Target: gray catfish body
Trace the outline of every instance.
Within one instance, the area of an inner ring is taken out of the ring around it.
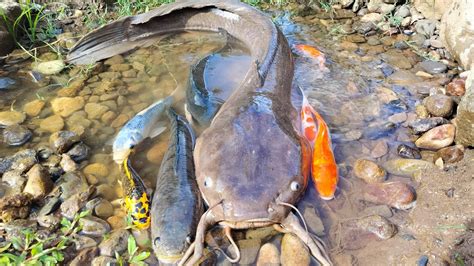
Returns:
[[[203,205],[195,177],[193,155],[194,141],[195,141],[193,132],[188,122],[183,118],[170,109],[168,113],[171,124],[171,137],[169,141],[168,149],[164,156],[157,179],[156,188],[152,201],[151,214],[151,228],[153,249],[158,259],[164,263],[173,263],[179,261],[194,238],[197,224],[203,212]]]
[[[186,92],[186,109],[199,124],[205,126],[209,124],[224,102],[223,100],[213,95],[213,94],[206,85],[204,75],[205,70],[208,62],[212,61],[216,54],[212,54],[200,60],[191,70],[190,83]]]

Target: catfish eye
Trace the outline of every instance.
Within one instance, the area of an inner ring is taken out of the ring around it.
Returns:
[[[212,187],[213,183],[212,178],[208,176],[208,177],[205,178],[204,182],[204,186],[207,187]]]
[[[192,238],[189,234],[186,238],[186,243],[188,244],[192,244]]]
[[[298,182],[294,181],[290,184],[290,189],[293,191],[298,191],[300,188],[300,184]]]

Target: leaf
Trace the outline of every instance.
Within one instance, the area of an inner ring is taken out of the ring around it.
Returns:
[[[58,260],[55,258],[51,256],[45,255],[40,258],[40,261],[44,262],[46,264],[52,265],[56,265],[58,264]]]
[[[129,256],[132,257],[133,257],[134,254],[137,250],[136,242],[133,236],[131,235],[129,235],[128,240],[128,245],[127,247]]]
[[[138,262],[142,261],[146,259],[150,256],[150,252],[146,251],[139,253],[138,255],[133,257],[131,262]]]
[[[17,237],[13,237],[11,240],[11,242],[13,246],[17,251],[21,251],[23,250],[22,247],[21,240]]]
[[[53,257],[58,261],[62,261],[64,260],[64,256],[61,252],[57,251],[53,251],[52,254]]]
[[[56,245],[56,249],[57,248],[61,250],[67,247],[67,245],[66,245],[69,240],[68,238],[64,237],[62,237],[62,240]]]
[[[34,256],[42,252],[43,250],[43,243],[38,243],[34,245],[33,244],[31,251],[31,255]]]
[[[9,249],[11,247],[12,243],[8,242],[5,246],[1,247],[0,248],[0,254],[1,254],[5,251]]]
[[[117,262],[120,266],[123,266],[123,260],[121,256],[119,255],[117,251],[115,251],[115,255]]]
[[[4,254],[0,254],[0,259],[1,257],[0,261],[8,260],[8,262],[12,261],[15,262],[19,261],[20,258],[17,256],[13,254],[9,253],[2,253]]]
[[[67,218],[63,217],[61,221],[61,225],[67,228],[68,229],[72,227],[72,224]]]
[[[87,216],[91,213],[91,210],[87,210],[85,211],[81,211],[83,212],[79,213],[78,217],[81,218],[83,218]]]

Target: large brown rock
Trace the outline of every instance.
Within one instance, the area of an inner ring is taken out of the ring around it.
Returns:
[[[456,143],[461,145],[474,147],[474,71],[471,69],[470,73],[466,82],[466,92],[464,96],[458,106],[456,122],[457,130],[455,140]]]
[[[0,15],[0,56],[3,56],[9,53],[14,49],[15,45],[14,39],[11,35],[5,22],[2,15]],[[0,14],[5,14],[6,17],[11,21],[13,21],[20,15],[21,11],[20,5],[14,1],[0,1]]]
[[[471,69],[474,62],[474,1],[458,0],[452,0],[452,4],[444,10],[448,10],[443,16],[441,23],[441,28],[440,37],[446,48],[465,69]]]
[[[446,10],[448,10],[449,7],[452,2],[456,2],[458,0],[414,0],[413,3],[417,11],[421,12],[426,18],[440,20]]]

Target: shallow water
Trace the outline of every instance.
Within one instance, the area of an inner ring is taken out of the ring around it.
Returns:
[[[365,183],[350,176],[351,167],[356,159],[369,156],[376,143],[385,142],[389,147],[389,153],[376,160],[384,161],[395,155],[393,147],[408,140],[406,128],[394,125],[385,130],[388,117],[394,114],[413,110],[416,99],[410,92],[402,87],[396,88],[386,83],[381,75],[374,75],[384,64],[376,58],[368,63],[354,58],[342,56],[328,33],[313,25],[296,24],[290,21],[287,15],[282,14],[276,21],[292,45],[300,43],[314,45],[325,54],[329,71],[322,71],[317,61],[301,55],[295,55],[295,80],[308,96],[310,102],[325,119],[333,135],[333,145],[340,174],[339,188],[335,199],[328,202],[320,200],[312,184],[308,188],[305,197],[297,206],[303,211],[309,207],[316,209],[322,217],[325,229],[323,236],[333,255],[341,251],[337,230],[339,222],[358,217],[367,205],[360,196]],[[99,103],[107,107],[114,117],[123,116],[129,118],[152,103],[170,94],[177,88],[183,93],[188,83],[190,67],[203,57],[220,49],[224,44],[224,37],[211,33],[193,32],[180,34],[158,41],[150,47],[139,49],[124,56],[124,64],[137,71],[126,78],[123,71],[111,71],[107,65],[88,79],[78,95],[88,102]],[[18,82],[10,90],[0,92],[0,111],[11,110],[21,110],[26,103],[36,99],[46,100],[47,104],[38,117],[28,118],[24,124],[34,131],[33,140],[18,149],[0,145],[0,155],[6,156],[25,148],[47,145],[50,134],[39,127],[42,120],[53,114],[50,103],[57,95],[57,91],[78,78],[74,68],[70,73],[46,78],[38,83],[33,82],[28,70],[30,64],[20,63],[7,75]],[[112,161],[110,142],[126,120],[121,123],[114,123],[117,118],[109,120],[102,117],[92,118],[84,111],[80,110],[65,119],[65,129],[76,130],[79,123],[84,129],[83,139],[92,149],[92,156],[88,163],[98,162],[105,164],[110,172],[106,179],[97,181],[112,186],[116,192],[117,199],[121,198],[121,190],[117,181],[120,174],[118,166]],[[237,47],[227,54],[223,54],[213,67],[206,70],[206,84],[220,97],[226,100],[242,78],[251,60],[244,48]],[[161,159],[167,147],[168,130],[156,139],[145,144],[132,158],[133,164],[144,179],[149,189],[153,190]],[[383,102],[375,89],[386,85],[395,90],[401,102]],[[184,99],[174,104],[179,112],[184,115]],[[395,212],[396,220],[403,221],[407,215],[403,212]],[[100,91],[102,83],[112,83],[110,90]],[[121,73],[111,78],[103,73]],[[117,205],[116,215],[125,215]],[[141,70],[134,63],[140,63],[145,69]]]

